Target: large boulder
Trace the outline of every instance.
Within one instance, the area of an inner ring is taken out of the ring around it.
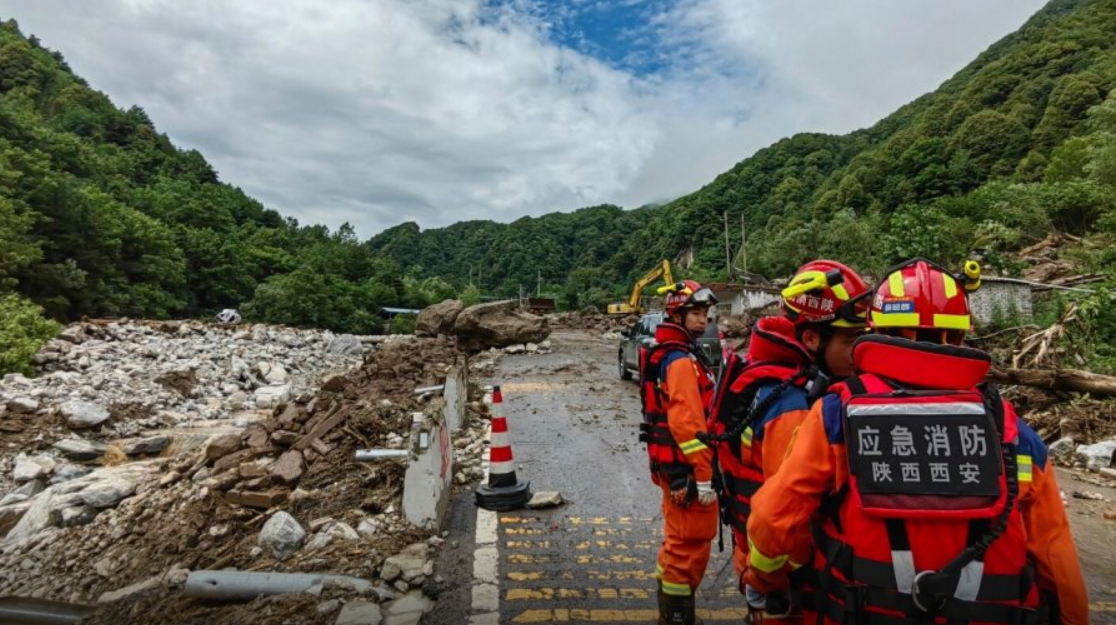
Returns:
[[[111,417],[108,411],[102,404],[80,400],[71,400],[61,404],[60,411],[68,426],[73,429],[89,429],[102,424]]]
[[[519,310],[516,301],[509,301],[486,303],[470,307],[461,312],[455,322],[453,332],[457,337],[459,347],[467,351],[480,351],[493,347],[504,347],[510,345],[541,342],[549,336],[550,330],[545,318]]]
[[[276,560],[285,560],[295,553],[302,545],[306,535],[304,529],[291,515],[284,511],[279,511],[272,515],[264,525],[258,539],[258,544]]]
[[[450,299],[430,306],[422,310],[417,317],[414,332],[416,336],[435,337],[439,335],[447,335],[452,333],[455,322],[465,307],[463,301]]]

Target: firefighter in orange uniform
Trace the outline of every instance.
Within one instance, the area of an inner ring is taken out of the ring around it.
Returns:
[[[971,325],[965,291],[979,283],[979,267],[966,267],[965,276],[956,276],[927,260],[913,259],[887,272],[873,299],[869,322],[875,333],[857,340],[853,354],[858,374],[837,386],[812,408],[782,469],[754,496],[747,531],[751,546],[747,583],[761,592],[777,591],[785,570],[803,564],[792,561],[801,527],[811,526],[814,539],[813,567],[820,587],[812,596],[803,596],[807,622],[878,625],[979,623],[1084,625],[1089,621],[1087,596],[1063,503],[1043,443],[993,387],[982,384],[991,363],[986,353],[960,345]]]
[[[783,292],[783,316],[760,318],[752,332],[746,359],[737,367],[727,368],[711,429],[718,435],[717,459],[724,488],[720,501],[724,519],[733,531],[733,558],[741,593],[746,591],[743,578],[748,556],[746,526],[751,497],[780,467],[796,431],[808,414],[810,404],[825,392],[830,383],[852,375],[852,343],[866,330],[866,313],[872,292],[862,278],[847,266],[831,260],[816,260],[801,266]],[[801,562],[809,558],[809,533],[803,535]],[[770,609],[769,614],[780,614],[792,608],[788,600],[785,610]]]
[[[717,301],[710,290],[693,281],[685,280],[669,287],[665,306],[667,318],[656,330],[656,344],[641,356],[641,392],[644,416],[641,439],[647,443],[653,480],[662,490],[662,512],[664,520],[664,538],[659,554],[656,575],[659,580],[658,599],[660,625],[692,625],[696,623],[694,594],[700,585],[710,557],[711,543],[718,529],[718,507],[712,484],[712,451],[699,439],[705,436],[708,412],[714,391],[712,368],[696,343],[707,327],[709,310]]]

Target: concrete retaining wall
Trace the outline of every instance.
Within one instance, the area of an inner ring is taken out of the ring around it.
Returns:
[[[1030,285],[1015,282],[1001,281],[994,278],[985,278],[977,290],[969,294],[968,299],[975,326],[985,326],[996,321],[1012,320],[1029,321],[1033,316],[1032,289]]]

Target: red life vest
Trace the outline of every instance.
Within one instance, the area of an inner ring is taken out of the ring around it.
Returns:
[[[812,377],[808,372],[812,360],[806,348],[794,338],[794,325],[784,318],[768,317],[759,320],[754,327],[745,360],[732,359],[726,363],[709,426],[710,433],[723,438],[728,430],[730,437],[717,444],[717,460],[724,489],[719,501],[722,507],[722,518],[733,530],[733,536],[737,544],[745,544],[747,519],[751,511],[750,500],[764,482],[763,468],[753,448],[755,427],[788,386],[804,388]],[[778,384],[761,401],[757,401],[757,392],[764,383]]]
[[[857,341],[853,356],[862,374],[835,387],[840,398],[826,397],[822,417],[831,443],[845,443],[849,458],[847,488],[815,522],[815,565],[820,589],[803,604],[825,617],[825,622],[894,625],[921,623],[1042,623],[1033,569],[1027,558],[1026,531],[1015,497],[1018,491],[1016,468],[1017,417],[993,389],[977,388],[990,366],[988,355],[968,348],[936,345],[872,335]]]
[[[692,468],[685,460],[684,454],[670,432],[667,416],[668,399],[662,391],[662,382],[665,377],[664,362],[668,355],[679,352],[692,361],[698,373],[698,384],[707,417],[715,391],[715,380],[701,351],[693,343],[686,329],[666,321],[656,329],[656,344],[640,351],[640,388],[643,411],[643,422],[640,426],[640,441],[646,443],[653,481],[658,484],[661,477],[665,476],[669,484],[692,475]]]

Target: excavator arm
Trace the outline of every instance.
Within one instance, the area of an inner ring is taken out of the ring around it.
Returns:
[[[674,281],[669,261],[664,259],[661,264],[650,271],[635,283],[628,302],[609,305],[608,310],[609,314],[627,314],[644,312],[640,302],[644,290],[661,277],[666,284],[672,284]]]

